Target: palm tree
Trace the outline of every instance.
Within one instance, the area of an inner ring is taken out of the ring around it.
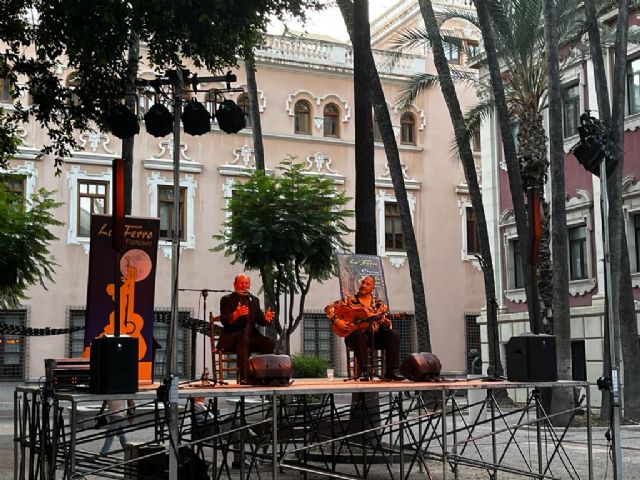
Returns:
[[[503,374],[498,347],[497,303],[495,295],[495,285],[493,267],[486,221],[482,197],[476,171],[476,167],[467,133],[466,123],[461,109],[444,50],[439,28],[434,12],[431,0],[419,0],[420,10],[426,26],[426,31],[433,49],[434,61],[439,77],[439,81],[445,101],[447,105],[454,128],[455,137],[471,199],[473,209],[476,216],[477,225],[480,242],[480,262],[484,277],[485,295],[487,310],[488,336],[489,350],[489,365],[488,374],[499,377]]]
[[[139,63],[139,54],[140,46],[139,39],[134,35],[131,40],[129,47],[127,56],[128,68],[128,77],[127,82],[129,86],[127,90],[127,95],[125,99],[125,104],[131,111],[135,112],[136,108],[135,81],[138,73]],[[132,181],[133,177],[132,172],[133,167],[134,136],[129,137],[122,140],[122,157],[124,161],[125,201],[125,214],[130,216],[132,207]]]
[[[625,416],[637,418],[640,414],[640,371],[635,367],[640,357],[640,347],[637,342],[638,334],[633,291],[631,280],[628,251],[626,236],[620,233],[619,243],[611,241],[611,272],[619,271],[619,282],[613,282],[613,292],[609,292],[610,298],[619,298],[619,310],[613,312],[619,323],[623,359],[628,368],[624,368],[624,396]],[[597,20],[598,16],[594,0],[586,0],[585,5],[591,57],[593,61],[599,116],[604,123],[613,127],[614,142],[618,145],[619,151],[623,151],[624,103],[625,99],[624,76],[628,30],[628,4],[620,6],[616,30],[615,75],[613,93],[614,112],[612,117],[602,49],[602,44]],[[616,174],[610,180],[608,187],[611,211],[621,206],[621,177],[624,155],[619,155]],[[605,352],[604,371],[606,377],[610,372],[608,336],[612,333],[606,330],[604,340]],[[621,215],[617,214],[609,217],[610,231],[622,231]],[[603,416],[608,416],[609,395],[603,391]],[[620,226],[612,224],[620,221]]]
[[[387,104],[369,42],[364,57],[366,63],[360,64],[366,71],[366,82],[370,84],[372,89],[373,105],[377,122],[383,142],[401,220],[402,231],[404,236],[414,302],[415,318],[418,341],[418,347],[420,351],[431,351],[430,334],[425,292],[418,248],[412,221],[397,144]],[[355,49],[355,30],[356,26],[354,4],[351,0],[337,0]],[[371,123],[368,128],[371,132]]]
[[[353,47],[354,71],[355,140],[355,170],[356,174],[355,195],[356,228],[355,233],[355,251],[359,253],[375,255],[377,253],[376,236],[375,201],[374,144],[372,125],[372,106],[370,80],[367,69],[367,53],[370,49],[370,32],[368,0],[354,0],[350,8],[353,13],[353,27],[351,33],[351,39]]]
[[[553,289],[555,293],[553,297],[554,331],[556,336],[557,370],[559,380],[572,380],[571,336],[568,280],[567,237],[565,198],[563,130],[557,24],[554,0],[544,0],[544,18],[545,40],[549,79],[548,85],[549,97],[549,128],[551,161],[553,214],[552,219],[553,265]],[[555,389],[552,398],[552,412],[566,412],[573,407],[573,392],[569,389]],[[570,420],[570,415],[566,413],[553,421],[566,426]]]
[[[255,73],[255,65],[252,59],[245,59],[245,68],[247,80],[247,85],[250,111],[249,113],[253,134],[254,150],[256,169],[265,170],[265,160],[260,116],[258,100],[257,83]]]

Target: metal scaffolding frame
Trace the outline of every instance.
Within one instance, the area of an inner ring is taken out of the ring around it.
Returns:
[[[561,478],[593,478],[589,388],[586,382],[516,382],[444,381],[429,383],[389,382],[335,382],[318,380],[297,382],[287,387],[254,387],[227,385],[207,388],[187,387],[179,391],[179,445],[171,445],[162,405],[157,399],[155,389],[128,395],[95,395],[83,393],[46,393],[42,388],[18,387],[14,395],[14,479],[31,479],[126,478],[143,478],[142,473],[152,465],[166,471],[169,450],[174,447],[185,469],[204,465],[214,478],[279,478],[295,472],[345,479],[366,478],[374,474],[393,479],[430,478],[433,472],[439,471],[440,478],[465,478],[465,469],[471,469],[494,480],[501,471],[525,478],[548,479]],[[124,429],[128,432],[145,430],[146,441],[106,456],[100,456],[92,442],[105,438],[105,432],[95,429],[96,413],[83,414],[83,406],[123,398],[135,400],[138,406],[134,423]],[[586,439],[588,455],[588,470],[581,475],[562,445],[569,427],[555,428],[551,422],[555,416],[569,414],[571,418],[586,411],[587,420]],[[542,388],[586,388],[586,405],[578,405],[569,411],[548,415],[539,399]],[[527,389],[527,402],[506,410],[502,408],[495,392],[505,389]],[[462,401],[464,391],[486,389],[486,396],[476,401]],[[196,413],[193,403],[196,397],[207,397],[207,411]],[[352,394],[352,403],[340,404],[335,401],[338,394]]]

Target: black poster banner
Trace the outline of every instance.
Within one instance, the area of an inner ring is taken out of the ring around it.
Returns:
[[[388,305],[388,300],[382,260],[379,256],[359,254],[347,254],[337,253],[341,296],[356,293],[364,276],[372,276],[375,280],[375,286],[374,295],[379,298]]]
[[[117,283],[120,289],[120,334],[138,338],[139,342],[139,380],[151,381],[155,282],[156,263],[159,228],[159,219],[150,218],[126,217],[119,270],[120,276]],[[85,349],[82,356],[89,356],[91,342],[97,337],[114,334],[114,283],[115,257],[112,240],[112,217],[108,215],[91,215],[89,271],[85,331]]]

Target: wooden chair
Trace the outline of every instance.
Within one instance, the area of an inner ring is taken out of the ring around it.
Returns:
[[[217,347],[219,338],[223,328],[221,324],[220,316],[214,317],[211,312],[209,318],[211,329],[211,346],[213,378],[214,384],[226,384],[225,380],[232,378],[237,379],[238,375],[237,361],[236,354],[223,351]]]
[[[373,373],[374,376],[382,377],[384,364],[384,355],[382,354],[382,350],[368,348],[367,361],[367,367],[369,371]],[[358,379],[360,375],[360,369],[355,357],[354,350],[346,346],[347,364],[347,372],[348,380]]]

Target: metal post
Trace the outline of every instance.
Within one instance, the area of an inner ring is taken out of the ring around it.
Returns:
[[[543,463],[542,455],[543,457],[542,446],[541,423],[540,419],[543,415],[541,414],[539,393],[538,389],[534,389],[533,394],[536,411],[536,420],[538,420],[536,423],[536,440],[537,444],[538,464],[538,473],[542,474],[543,468]]]
[[[59,406],[58,399],[54,397],[53,402],[53,428],[52,437],[51,452],[50,459],[51,463],[49,471],[49,479],[55,479],[55,475],[57,459],[58,436],[59,432],[59,419],[58,410]]]
[[[443,388],[441,395],[441,405],[442,439],[442,447],[443,457],[442,455],[443,480],[446,480],[447,476],[447,429],[446,406],[446,393]]]
[[[71,401],[70,418],[70,432],[69,455],[69,467],[68,471],[69,475],[69,478],[74,478],[75,474],[76,448],[77,416],[77,403],[73,400]]]
[[[450,390],[450,395],[452,403],[452,425],[453,439],[452,452],[454,456],[454,479],[458,480],[459,471],[458,467],[457,454],[457,426],[456,419],[457,405],[455,399],[455,392]]]
[[[592,442],[591,419],[591,413],[590,386],[588,383],[586,387],[587,419],[587,433],[588,455],[588,479],[593,480],[593,461]]]
[[[619,359],[615,332],[614,317],[611,262],[610,255],[610,236],[608,220],[609,216],[609,208],[606,165],[607,156],[603,154],[600,166],[601,192],[601,198],[603,221],[604,247],[605,275],[605,295],[607,310],[607,321],[609,333],[609,355],[612,385],[610,392],[610,400],[612,413],[610,421],[610,426],[612,435],[613,459],[613,479],[622,480],[622,469],[621,445],[620,428],[620,396]]]
[[[171,379],[169,397],[169,412],[168,424],[170,441],[169,456],[169,480],[178,480],[178,461],[177,452],[179,440],[178,431],[178,394],[177,349],[177,334],[179,303],[178,295],[180,231],[180,126],[182,91],[182,72],[177,68],[173,86],[173,112],[174,116],[173,147],[173,189],[172,248],[171,293],[171,321],[169,330],[168,375]]]
[[[403,392],[399,392],[398,410],[399,414],[399,434],[400,456],[399,460],[400,462],[400,478],[403,480],[405,479],[404,461],[404,423],[405,417],[403,409]]]
[[[16,388],[14,391],[14,449],[14,479],[18,479],[18,463],[19,453],[18,455],[19,447],[22,451],[22,440],[21,436],[19,437],[18,427],[19,423],[18,424],[19,406],[18,404],[19,400],[18,391]],[[21,446],[18,446],[19,441]]]
[[[489,399],[490,404],[491,424],[491,429],[492,433],[491,437],[492,441],[492,460],[494,465],[497,465],[497,440],[496,436],[495,413],[495,398],[492,390],[488,388],[487,392]],[[492,479],[496,480],[498,477],[498,470],[494,467]]]
[[[272,476],[273,480],[276,480],[278,477],[278,456],[277,452],[278,438],[277,426],[278,422],[277,399],[277,394],[274,392],[272,399],[272,437],[273,447],[272,454],[273,460]]]

